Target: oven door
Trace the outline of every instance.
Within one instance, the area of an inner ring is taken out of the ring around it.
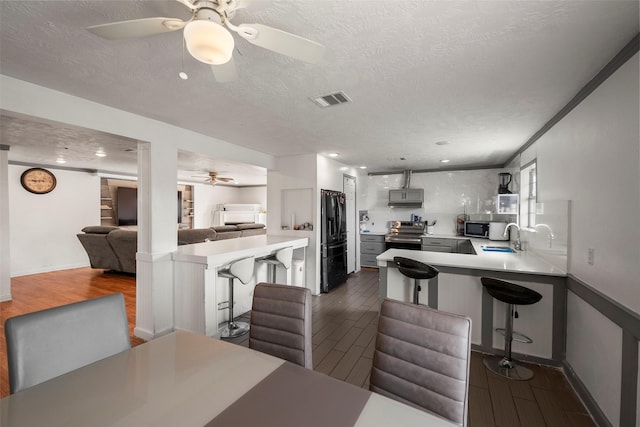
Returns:
[[[403,238],[396,235],[387,235],[385,238],[385,246],[386,250],[393,249],[398,249],[421,250],[421,238]]]

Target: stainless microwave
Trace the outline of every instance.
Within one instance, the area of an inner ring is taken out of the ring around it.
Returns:
[[[464,226],[464,235],[470,237],[485,238],[489,238],[489,222],[479,221],[465,221]]]

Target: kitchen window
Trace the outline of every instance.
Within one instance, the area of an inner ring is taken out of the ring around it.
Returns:
[[[534,228],[536,223],[535,219],[536,213],[537,185],[537,173],[536,162],[535,160],[522,168],[520,174],[520,181],[521,185],[520,192],[522,197],[520,207],[520,226],[526,228]]]

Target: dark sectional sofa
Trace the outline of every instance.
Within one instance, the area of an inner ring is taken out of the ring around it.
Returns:
[[[86,226],[77,236],[89,256],[90,264],[92,268],[131,273],[136,273],[137,231],[107,226]],[[239,224],[237,225],[228,225],[209,228],[191,229],[182,229],[177,231],[178,245],[184,245],[256,235],[266,234],[265,224]]]

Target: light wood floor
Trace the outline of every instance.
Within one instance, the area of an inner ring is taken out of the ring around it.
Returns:
[[[313,297],[313,357],[315,370],[364,388],[368,388],[377,320],[377,269],[367,269],[351,275],[348,281],[328,294]],[[559,369],[528,365],[537,375],[529,382],[508,381],[486,371],[482,363],[482,355],[472,351],[469,408],[469,427],[585,426],[596,426]],[[122,292],[125,296],[131,331],[135,323],[135,278],[129,276],[85,268],[12,278],[13,301],[0,303],[0,358],[0,396],[8,395],[8,384],[6,364],[6,351],[3,326],[5,319],[16,315],[111,293]],[[234,340],[241,345],[247,345],[248,335]],[[132,336],[132,344],[136,345],[143,341]]]

